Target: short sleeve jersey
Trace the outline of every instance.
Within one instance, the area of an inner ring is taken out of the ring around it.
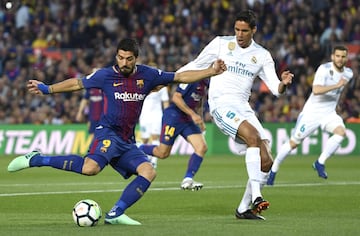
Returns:
[[[335,111],[338,102],[342,91],[343,91],[344,87],[330,91],[324,94],[315,95],[314,93],[311,93],[303,108],[303,112],[314,112],[318,113],[327,114]],[[353,76],[353,72],[349,67],[344,67],[343,71],[339,72],[334,68],[333,62],[328,62],[319,66],[319,67],[316,71],[313,83],[313,85],[317,85],[328,86],[337,84],[341,78],[343,78],[350,82]]]
[[[103,104],[103,114],[99,122],[99,125],[113,129],[125,142],[134,143],[135,141],[134,131],[139,118],[145,97],[158,85],[166,85],[173,82],[175,73],[171,72],[164,72],[158,69],[143,65],[137,65],[134,73],[127,77],[121,73],[117,65],[101,69],[81,79],[85,89],[94,88],[98,88],[102,90],[104,99]]]

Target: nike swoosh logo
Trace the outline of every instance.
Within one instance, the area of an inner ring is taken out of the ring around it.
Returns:
[[[122,85],[124,84],[120,82],[121,83],[115,83],[114,81],[113,86],[116,87]]]

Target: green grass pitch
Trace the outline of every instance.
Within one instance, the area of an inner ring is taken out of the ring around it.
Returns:
[[[89,198],[98,202],[104,213],[109,210],[120,195],[122,190],[129,180],[123,180],[111,167],[107,167],[99,175],[90,177],[57,170],[47,167],[27,169],[16,173],[8,173],[6,169],[11,157],[1,156],[0,163],[0,235],[142,235],[222,235],[265,235],[270,236],[287,235],[335,235],[359,235],[360,209],[358,201],[360,197],[360,156],[333,157],[329,159],[326,166],[329,178],[325,180],[319,178],[311,166],[316,156],[290,156],[283,164],[273,187],[266,186],[263,190],[264,197],[271,202],[270,208],[263,213],[267,221],[242,221],[234,219],[234,211],[240,201],[247,178],[244,163],[244,157],[226,156],[207,156],[195,179],[204,183],[204,188],[198,192],[182,191],[179,186],[186,168],[188,157],[182,156],[172,156],[165,160],[159,160],[157,170],[158,176],[144,197],[126,212],[131,217],[141,222],[143,226],[104,225],[103,220],[96,227],[82,228],[74,225],[71,214],[72,207],[78,200]]]

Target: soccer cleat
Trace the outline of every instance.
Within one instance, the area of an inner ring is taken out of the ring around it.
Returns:
[[[264,210],[268,209],[270,204],[269,202],[265,200],[261,197],[257,197],[254,201],[252,205],[252,210],[254,214],[259,214]]]
[[[313,163],[313,167],[317,172],[319,177],[326,179],[328,178],[327,173],[325,171],[325,165],[319,163],[318,160]]]
[[[110,212],[106,214],[105,219],[105,224],[110,224],[114,225],[118,224],[127,225],[141,225],[141,223],[137,221],[132,219],[126,215],[124,214],[122,214],[118,216],[112,216],[112,213],[116,213],[114,212]]]
[[[195,191],[200,190],[203,186],[203,184],[199,182],[197,182],[190,178],[186,178],[182,181],[181,185],[181,189],[186,190],[190,190]]]
[[[238,219],[242,219],[257,220],[265,220],[265,217],[262,216],[254,213],[253,212],[251,209],[246,210],[245,212],[239,213],[237,209],[236,209],[235,213],[235,217]]]
[[[13,172],[18,171],[27,168],[31,167],[30,166],[30,159],[35,156],[38,155],[40,155],[40,152],[36,151],[33,151],[31,152],[21,156],[19,156],[11,161],[8,166],[8,168],[7,168],[9,172]]]
[[[267,181],[267,185],[274,185],[274,181],[276,176],[276,172],[270,171],[270,173]]]

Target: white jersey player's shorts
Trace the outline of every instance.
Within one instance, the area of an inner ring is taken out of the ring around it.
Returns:
[[[140,116],[139,124],[140,128],[141,138],[148,139],[152,136],[150,135],[159,135],[161,134],[162,114],[163,113],[157,114],[156,112],[153,114],[151,114],[147,116],[145,115],[141,117]]]
[[[249,109],[241,109],[238,107],[230,106],[226,106],[228,107],[223,107],[217,108],[213,110],[212,114],[215,123],[222,132],[227,135],[231,137],[235,142],[240,144],[244,144],[244,141],[237,137],[237,131],[241,123],[246,120],[256,128],[259,133],[262,140],[267,139],[265,131],[263,127],[256,116],[253,110]]]
[[[318,114],[312,113],[307,113],[301,112],[298,117],[295,127],[292,133],[291,140],[295,142],[296,144],[300,144],[302,141],[304,139],[314,132],[316,129],[320,128],[325,131],[331,133],[339,126],[345,127],[343,120],[335,111],[329,114],[317,113]]]

